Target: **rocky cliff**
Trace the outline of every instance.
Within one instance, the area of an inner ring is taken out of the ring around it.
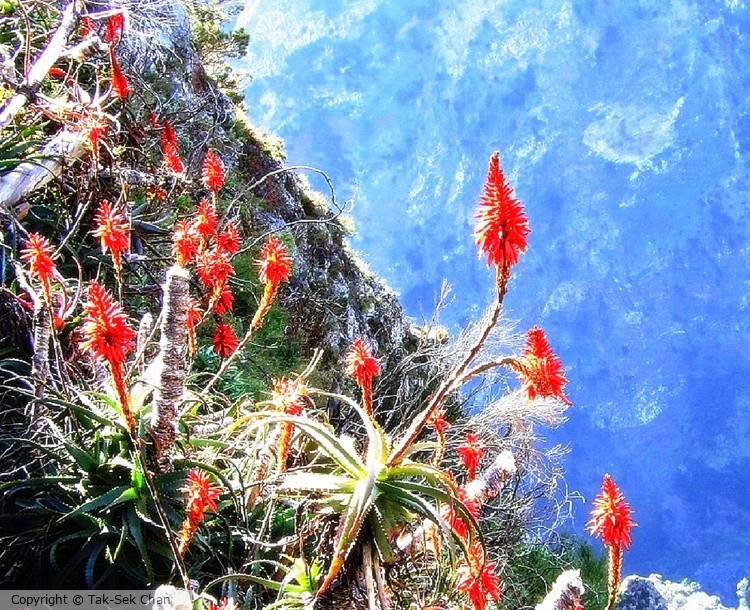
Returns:
[[[223,158],[230,172],[236,172],[233,205],[238,212],[246,234],[257,236],[273,230],[285,235],[293,242],[295,272],[289,286],[281,292],[282,303],[291,315],[290,333],[307,349],[321,347],[326,350],[326,359],[335,363],[356,335],[370,339],[391,365],[402,356],[410,335],[410,326],[396,296],[383,280],[373,275],[347,241],[346,213],[353,202],[340,203],[336,200],[334,184],[326,195],[311,190],[304,176],[286,168],[278,147],[261,137],[250,125],[247,111],[234,104],[207,74],[206,66],[191,39],[191,24],[188,10],[183,3],[130,1],[126,6],[135,17],[131,21],[132,28],[126,36],[127,50],[125,58],[131,72],[141,74],[145,82],[158,83],[159,88],[168,90],[168,108],[178,131],[185,139],[198,142],[207,138],[220,143]]]

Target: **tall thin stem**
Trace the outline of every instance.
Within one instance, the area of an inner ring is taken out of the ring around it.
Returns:
[[[504,298],[507,292],[508,282],[511,268],[507,265],[498,269],[496,277],[496,298],[479,336],[473,345],[443,381],[430,399],[425,409],[418,414],[390,455],[388,461],[388,467],[399,463],[427,424],[443,405],[452,392],[459,388],[465,380],[464,375],[467,369],[476,358],[498,320],[502,311]]]

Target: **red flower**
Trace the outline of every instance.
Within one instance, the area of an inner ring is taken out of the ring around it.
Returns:
[[[122,37],[125,27],[125,16],[124,12],[118,12],[108,18],[105,26],[104,41],[111,44],[114,43],[119,43]]]
[[[216,501],[221,497],[222,490],[211,479],[206,473],[198,469],[193,469],[188,473],[186,485],[183,489],[187,499],[187,516],[179,534],[179,552],[182,557],[204,518],[206,510],[217,511]]]
[[[204,160],[202,171],[202,179],[207,188],[215,194],[221,189],[224,184],[224,168],[221,160],[212,149],[209,149]]]
[[[293,262],[284,243],[274,235],[271,235],[268,240],[261,249],[259,258],[256,262],[258,266],[259,279],[265,284],[277,286],[283,281],[288,280],[291,275]]]
[[[180,174],[184,171],[184,166],[179,155],[179,149],[175,144],[162,142],[162,149],[164,162],[168,169],[169,169],[175,173]]]
[[[214,205],[205,198],[199,204],[193,224],[194,227],[198,234],[207,239],[216,234],[218,222],[218,217]]]
[[[457,586],[458,590],[466,593],[475,610],[485,610],[489,596],[499,602],[501,595],[501,584],[496,571],[496,563],[485,561],[483,549],[480,544],[474,544],[469,551],[468,565],[461,566],[457,571],[458,581]]]
[[[239,249],[241,242],[239,232],[233,223],[229,221],[223,231],[217,235],[217,244],[220,249],[231,255],[235,254]]]
[[[372,347],[365,339],[358,337],[353,342],[346,356],[347,374],[354,377],[360,387],[371,385],[375,376],[379,374],[380,370],[378,362],[374,356]]]
[[[538,327],[533,327],[527,333],[527,346],[522,358],[516,366],[516,371],[526,383],[529,399],[533,400],[538,397],[552,397],[557,398],[569,405],[573,403],[564,395],[564,387],[567,382],[562,362],[552,349],[543,330]]]
[[[629,549],[631,542],[631,529],[636,525],[632,519],[632,512],[622,493],[609,474],[604,476],[601,493],[594,499],[591,518],[587,525],[589,532],[593,535],[601,537],[607,546],[614,546]]]
[[[220,287],[220,291],[218,291],[214,305],[214,312],[218,315],[223,315],[233,310],[233,306],[234,298],[231,289],[225,281]],[[216,293],[218,287],[214,288]]]
[[[198,469],[193,469],[188,473],[186,486],[183,490],[187,499],[188,512],[194,514],[203,514],[206,510],[217,511],[216,501],[220,498],[222,492],[221,488],[216,485],[206,473]]]
[[[438,467],[444,456],[446,444],[446,437],[445,433],[450,426],[449,422],[445,419],[445,410],[440,409],[432,416],[431,421],[436,431],[438,442],[438,446],[432,460],[433,466]]]
[[[363,394],[363,405],[365,410],[368,414],[372,414],[373,410],[372,397],[372,386],[374,377],[379,374],[380,368],[376,358],[374,357],[372,348],[367,341],[362,338],[356,338],[352,344],[346,356],[347,374],[353,376],[361,389]]]
[[[83,322],[82,330],[86,339],[81,345],[82,349],[93,352],[95,356],[105,359],[113,367],[123,364],[128,354],[134,346],[136,332],[130,327],[127,316],[122,310],[120,305],[114,301],[111,295],[103,285],[96,281],[92,281],[89,287],[88,296],[88,301],[85,305],[86,313]]]
[[[112,70],[112,88],[121,101],[124,101],[127,97],[130,91],[128,80],[124,74],[115,56],[114,52],[110,49],[110,58]]]
[[[162,137],[161,139],[162,145],[169,144],[177,147],[179,143],[176,133],[172,125],[168,121],[164,120],[162,128]]]
[[[43,293],[48,304],[51,305],[51,298],[50,281],[57,273],[56,266],[52,257],[55,250],[53,245],[43,235],[36,233],[30,233],[25,248],[23,248],[20,255],[22,260],[28,263],[30,274],[38,279],[42,287]]]
[[[302,415],[307,389],[305,385],[298,380],[294,380],[284,377],[273,379],[272,397],[272,401],[280,411],[290,415]]]
[[[527,237],[530,231],[527,218],[520,202],[513,196],[512,189],[507,183],[499,162],[499,155],[496,151],[491,158],[484,190],[476,216],[477,220],[474,236],[481,253],[488,254],[488,265],[496,264],[502,269],[517,263],[520,253],[527,250]]]
[[[94,159],[98,162],[99,156],[99,141],[107,133],[107,128],[105,124],[97,122],[88,130],[88,137]]]
[[[130,434],[135,439],[137,435],[136,422],[131,409],[125,380],[124,363],[127,355],[133,347],[136,333],[129,325],[127,316],[105,288],[95,280],[89,286],[88,301],[85,305],[86,311],[82,328],[85,339],[81,345],[81,349],[93,352],[96,357],[102,358],[108,362],[113,381]]]
[[[485,448],[479,437],[471,433],[467,433],[465,443],[457,448],[457,451],[465,468],[466,468],[469,481],[475,479],[477,470],[485,453]]]
[[[302,414],[307,394],[307,387],[299,380],[292,380],[281,376],[273,381],[272,400],[278,410],[286,414],[296,416]],[[282,473],[285,469],[294,425],[290,422],[282,422],[277,444],[278,450],[277,471]]]
[[[453,531],[464,540],[468,540],[468,524],[466,520],[458,514],[452,504],[448,504],[443,511],[445,520]],[[476,499],[468,497],[466,490],[463,486],[457,486],[458,494],[458,499],[475,519],[479,519],[480,513],[480,506]]]
[[[218,248],[214,248],[205,252],[198,258],[196,266],[196,271],[202,284],[207,288],[212,289],[223,286],[227,281],[230,276],[234,274],[234,269],[226,253]]]
[[[95,237],[99,237],[103,254],[110,250],[115,268],[119,276],[121,269],[121,258],[123,252],[129,250],[130,242],[130,224],[123,213],[115,210],[107,199],[101,201],[95,220],[97,227],[92,233]]]
[[[200,239],[192,223],[186,220],[181,220],[176,223],[173,236],[173,253],[176,259],[177,264],[184,267],[190,263],[197,253]]]
[[[218,321],[213,338],[214,352],[223,359],[229,357],[235,350],[239,344],[239,341],[230,325],[223,321]]]
[[[174,172],[179,174],[184,171],[184,166],[179,155],[179,142],[176,134],[170,122],[164,121],[161,136],[161,147],[165,163],[168,168]]]

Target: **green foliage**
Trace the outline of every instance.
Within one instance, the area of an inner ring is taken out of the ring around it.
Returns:
[[[555,579],[565,570],[579,569],[586,589],[582,602],[587,610],[603,610],[607,603],[608,579],[606,555],[597,554],[588,540],[572,536],[563,536],[554,544],[547,544],[522,542],[512,550],[504,576],[506,585],[501,608],[509,610],[518,610],[524,608],[534,608],[546,595]]]
[[[89,406],[46,399],[47,408],[67,410],[77,423],[77,433],[73,435],[62,432],[42,449],[49,476],[11,481],[3,485],[0,492],[1,546],[6,554],[12,550],[16,560],[8,556],[1,558],[4,566],[12,566],[8,579],[18,585],[66,588],[89,588],[103,585],[145,587],[167,577],[172,570],[172,556],[157,519],[153,499],[146,488],[142,462],[132,458],[130,439],[122,426],[113,423],[105,408],[115,408],[107,396],[100,396]],[[157,479],[165,498],[176,498],[185,473],[175,472]],[[170,507],[171,518],[177,523],[180,517],[176,509]],[[52,569],[36,571],[41,564]]]
[[[268,313],[260,330],[256,332],[252,341],[247,345],[237,363],[230,367],[217,385],[217,390],[232,400],[247,398],[262,400],[267,398],[272,380],[299,370],[302,365],[302,349],[291,331],[289,323],[289,313],[275,304]],[[193,370],[199,374],[217,370],[221,361],[208,344],[199,348]],[[249,309],[240,292],[236,297],[238,304],[234,313],[233,319],[248,319],[245,310]],[[195,382],[200,386],[200,375]]]
[[[192,40],[203,62],[205,69],[234,103],[240,103],[243,99],[242,88],[243,84],[239,78],[237,71],[228,65],[227,60],[242,57],[246,51],[250,36],[242,29],[228,29],[226,25],[231,16],[222,5],[221,0],[192,0],[187,4],[191,22]]]

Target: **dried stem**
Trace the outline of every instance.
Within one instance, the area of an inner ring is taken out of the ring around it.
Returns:
[[[172,451],[176,435],[176,423],[179,407],[182,401],[187,373],[186,356],[188,341],[187,322],[190,296],[189,275],[185,269],[176,265],[168,270],[164,287],[164,299],[161,323],[160,351],[157,357],[159,374],[159,380],[154,392],[154,407],[150,431],[154,444],[154,463],[158,472],[166,472],[172,468]]]

